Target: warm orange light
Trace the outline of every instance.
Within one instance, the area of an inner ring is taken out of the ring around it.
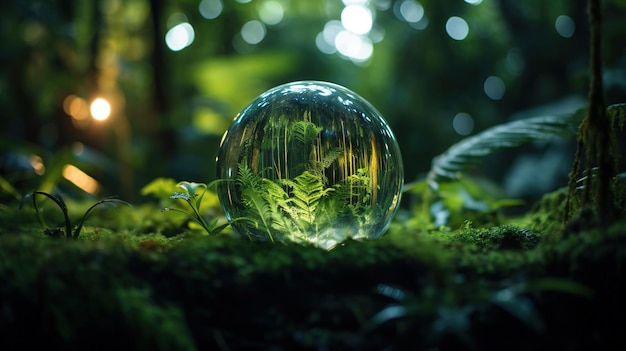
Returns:
[[[91,104],[90,108],[91,114],[94,119],[102,121],[107,119],[111,113],[111,107],[110,103],[106,100],[102,98],[96,98]]]
[[[30,163],[33,169],[37,175],[43,175],[45,172],[45,166],[41,157],[36,155],[31,155],[29,158]]]
[[[87,101],[80,97],[72,94],[66,97],[63,102],[63,108],[66,114],[67,114],[77,121],[81,121],[87,119],[89,115],[89,107]]]
[[[64,178],[65,178],[84,191],[90,194],[94,194],[97,193],[100,187],[99,183],[95,179],[76,167],[67,163],[62,170],[62,174]]]

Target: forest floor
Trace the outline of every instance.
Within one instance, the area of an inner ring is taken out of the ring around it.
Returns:
[[[469,222],[455,230],[414,229],[395,221],[386,235],[377,240],[346,242],[329,251],[300,245],[262,243],[236,239],[229,235],[206,236],[162,214],[156,206],[150,204],[104,210],[90,218],[77,241],[45,236],[32,208],[0,207],[0,347],[5,350],[32,347],[72,350],[114,348],[164,350],[420,350],[551,350],[625,350],[626,340],[622,326],[626,324],[626,220],[618,220],[602,228],[569,227],[563,231],[559,209],[562,192],[547,195],[540,204],[522,217],[494,226],[476,227]],[[89,204],[67,204],[78,213]]]

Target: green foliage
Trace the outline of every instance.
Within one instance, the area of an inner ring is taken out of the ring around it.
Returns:
[[[316,220],[316,210],[322,198],[330,192],[334,190],[333,188],[324,188],[324,184],[320,178],[307,171],[305,171],[293,180],[285,179],[280,182],[290,187],[292,196],[288,199],[288,203],[292,204],[291,208],[288,212],[293,219],[299,221],[303,221],[307,224],[313,224]]]
[[[477,223],[496,225],[500,223],[497,217],[498,211],[506,207],[522,205],[522,201],[514,199],[502,199],[492,193],[486,182],[475,179],[463,178],[462,174],[478,164],[483,158],[500,150],[517,147],[523,144],[556,136],[564,137],[573,135],[583,116],[580,110],[574,114],[564,115],[548,115],[517,120],[495,126],[475,135],[467,137],[452,145],[443,153],[433,159],[431,168],[425,178],[404,186],[403,191],[414,194],[420,202],[415,205],[415,217],[429,217],[435,227],[452,225],[457,226],[465,220],[471,220]]]
[[[252,222],[257,229],[266,234],[270,241],[289,241],[301,243],[311,243],[324,247],[325,240],[329,240],[337,233],[321,233],[319,228],[327,225],[332,222],[347,220],[357,220],[361,217],[367,222],[371,210],[367,202],[370,197],[366,196],[355,202],[354,198],[358,190],[364,188],[366,195],[371,191],[368,187],[369,179],[363,170],[342,182],[329,187],[325,185],[321,175],[315,175],[307,170],[293,179],[281,179],[274,181],[260,177],[252,172],[246,163],[240,163],[237,181],[237,185],[241,193],[246,209],[241,213],[243,220]],[[275,237],[285,232],[285,236]]]
[[[289,133],[289,137],[295,139],[304,144],[309,145],[314,143],[318,135],[324,128],[317,126],[313,123],[308,121],[297,121],[291,125]]]
[[[204,196],[207,192],[208,187],[216,183],[218,181],[208,184],[199,183],[184,181],[177,183],[177,187],[184,190],[181,192],[175,192],[169,196],[172,199],[180,199],[184,201],[192,211],[190,212],[177,208],[171,207],[166,207],[162,209],[163,212],[172,211],[182,213],[199,225],[209,235],[216,235],[225,229],[230,223],[226,222],[227,223],[218,224],[219,219],[215,218],[208,222],[201,213],[201,209]]]
[[[551,339],[556,345],[598,341],[588,336],[591,332],[608,337],[618,330],[617,323],[602,323],[621,315],[623,266],[626,261],[624,221],[608,230],[577,235],[558,242],[543,242],[544,237],[556,233],[540,233],[541,242],[524,228],[504,226],[478,230],[468,223],[458,231],[438,232],[399,230],[376,241],[348,241],[329,252],[299,245],[275,245],[237,240],[227,236],[168,238],[157,236],[114,233],[66,243],[29,235],[29,230],[0,237],[0,335],[7,348],[20,341],[20,346],[44,344],[67,349],[84,349],[98,339],[103,349],[113,345],[137,349],[246,349],[253,345],[268,349],[309,349],[323,346],[332,349],[353,349],[356,344],[365,349],[504,349],[513,342],[534,344]],[[31,337],[26,341],[18,336],[26,329]],[[190,183],[187,191],[202,191]]]
[[[484,157],[498,150],[515,147],[529,142],[546,139],[553,136],[571,136],[575,134],[576,127],[582,119],[580,112],[572,115],[560,116],[543,116],[513,121],[492,127],[478,134],[466,138],[451,146],[443,153],[433,159],[432,165],[427,177],[427,181],[430,187],[436,191],[441,181],[458,179],[459,174],[478,164]]]
[[[346,151],[339,147],[324,152],[320,144],[320,132],[324,129],[307,120],[291,122],[276,122],[265,127],[264,134],[275,136],[286,142],[297,142],[308,156],[302,164],[290,165],[289,171],[297,174],[291,178],[283,178],[279,170],[269,167],[255,173],[249,164],[243,161],[239,163],[235,184],[243,205],[238,208],[237,218],[247,222],[254,230],[247,230],[247,234],[257,239],[283,242],[287,241],[312,244],[321,247],[330,248],[350,235],[340,230],[321,230],[330,227],[338,228],[341,223],[348,228],[359,221],[369,223],[372,214],[371,197],[372,187],[368,169],[364,168],[360,169],[340,182],[330,185],[324,171]],[[260,146],[263,152],[273,152],[277,144],[272,138],[267,138]]]
[[[405,185],[404,191],[410,194],[417,200],[413,205],[415,218],[408,220],[413,223],[419,216],[427,216],[429,223],[436,228],[440,227],[459,228],[464,221],[469,220],[479,226],[498,225],[505,219],[499,214],[504,209],[517,207],[524,205],[524,201],[519,199],[504,198],[496,186],[486,179],[463,177],[455,181],[440,183],[436,192],[429,188],[425,179]]]
[[[52,236],[65,236],[66,239],[77,239],[79,236],[86,219],[93,209],[100,205],[107,204],[123,204],[132,207],[128,202],[115,198],[107,198],[97,202],[87,209],[79,221],[77,226],[72,233],[72,223],[69,217],[67,206],[60,195],[55,195],[41,191],[34,191],[24,196],[20,204],[20,209],[28,200],[32,198],[32,202],[39,220],[44,229],[44,234]],[[36,195],[42,195],[52,200],[59,208],[62,212],[65,223],[65,232],[60,228],[47,228],[43,217],[36,202]]]
[[[142,196],[152,195],[163,201],[163,199],[168,198],[173,193],[179,190],[178,183],[173,179],[160,177],[153,180],[142,188],[140,192]]]

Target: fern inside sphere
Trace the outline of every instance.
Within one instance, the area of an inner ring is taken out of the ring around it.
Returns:
[[[368,101],[346,88],[329,82],[313,81],[300,81],[277,86],[260,95],[239,113],[223,137],[217,159],[217,177],[226,181],[219,182],[217,190],[223,210],[237,233],[255,240],[311,244],[329,250],[349,238],[357,240],[377,238],[384,234],[399,206],[404,175],[401,154],[392,130],[378,111]]]

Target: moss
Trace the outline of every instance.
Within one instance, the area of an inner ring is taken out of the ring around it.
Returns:
[[[129,272],[128,268],[132,263],[132,251],[114,240],[92,241],[87,240],[69,241],[29,235],[1,236],[0,265],[0,294],[2,298],[0,324],[3,336],[3,345],[24,347],[35,346],[70,349],[77,348],[102,349],[115,346],[137,349],[189,349],[194,344],[189,336],[180,311],[173,307],[159,304],[152,300],[149,286]],[[107,341],[110,335],[115,335],[115,340]]]
[[[468,226],[456,232],[451,233],[447,235],[448,239],[452,242],[459,242],[470,245],[474,249],[482,252],[501,249],[504,250],[526,250],[534,248],[538,244],[539,240],[538,236],[529,230],[509,225],[504,225],[485,228],[474,228]]]
[[[588,335],[597,334],[624,347],[624,340],[611,334],[624,312],[620,294],[626,293],[623,267],[626,262],[626,222],[616,223],[606,231],[587,231],[554,240],[549,228],[552,214],[535,212],[516,223],[536,223],[532,229],[512,224],[477,229],[468,223],[457,231],[410,229],[397,223],[389,234],[378,240],[362,242],[349,241],[330,251],[304,246],[249,242],[224,235],[211,237],[181,228],[181,235],[168,237],[140,227],[130,231],[88,226],[79,240],[60,240],[43,236],[40,227],[17,226],[20,230],[4,230],[0,236],[0,336],[4,346],[106,349],[117,346],[132,349],[385,349],[432,349],[449,350],[510,348],[512,342],[529,347],[543,341],[545,346],[578,345],[597,346]],[[562,198],[557,195],[545,198],[537,208],[547,211]],[[158,225],[158,216],[153,216],[151,225]],[[498,338],[510,334],[509,341]],[[97,215],[92,224],[101,223]]]

